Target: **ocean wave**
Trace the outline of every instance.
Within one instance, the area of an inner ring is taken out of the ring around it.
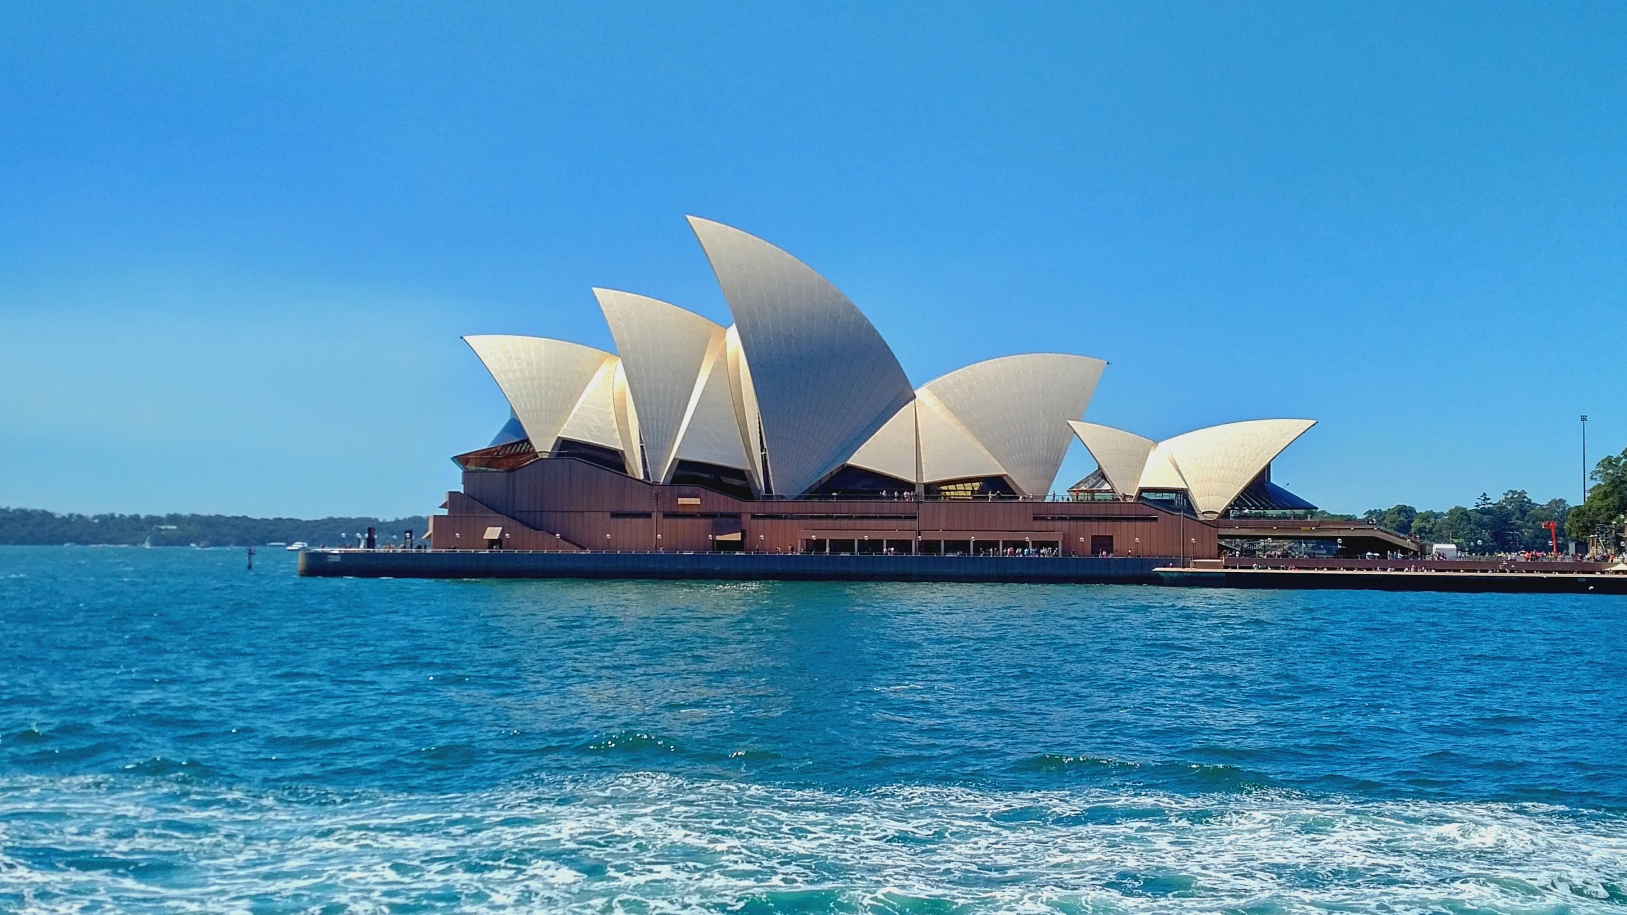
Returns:
[[[1622,912],[1627,904],[1627,817],[1536,805],[1359,800],[1270,789],[1192,795],[1145,790],[997,791],[963,787],[902,786],[835,791],[647,774],[598,779],[548,779],[481,793],[430,795],[281,788],[253,789],[173,777],[0,778],[0,910],[23,912],[405,910],[596,912],[1252,912]]]

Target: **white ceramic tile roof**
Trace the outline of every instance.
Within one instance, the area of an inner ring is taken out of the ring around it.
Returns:
[[[480,359],[500,387],[537,451],[551,451],[583,393],[612,355],[598,349],[553,339],[514,335],[471,335],[463,338]]]
[[[1114,490],[1121,495],[1133,496],[1138,492],[1147,462],[1157,444],[1152,440],[1129,432],[1098,424],[1070,421],[1069,425],[1095,461]]]
[[[653,478],[662,479],[669,472],[677,447],[680,428],[693,398],[698,394],[701,369],[715,338],[720,347],[724,329],[703,317],[666,302],[633,293],[597,288],[593,290],[607,321],[626,372],[627,382],[637,410],[644,448]]]
[[[1160,450],[1166,451],[1184,479],[1196,510],[1207,516],[1222,512],[1260,472],[1291,443],[1316,423],[1312,419],[1268,419],[1232,423],[1204,428],[1175,437],[1160,444]]]
[[[623,447],[618,427],[615,398],[615,383],[619,360],[614,356],[608,356],[582,393],[559,434],[560,438],[590,443],[617,450]]]
[[[673,464],[680,459],[742,469],[748,469],[748,460],[735,410],[735,399],[731,390],[725,329],[718,327],[711,340],[681,426]],[[668,467],[662,477],[663,481],[671,478],[672,467]]]
[[[922,386],[944,405],[999,464],[1019,492],[1030,496],[1048,494],[1072,438],[1068,423],[1083,416],[1106,364],[1103,360],[1076,355],[1045,353],[1007,356],[980,362],[949,373]]]
[[[917,401],[913,401],[903,407],[848,460],[849,464],[913,483],[917,481],[919,474],[917,455]]]
[[[641,446],[641,434],[637,413],[628,384],[624,361],[618,359],[613,388],[615,416],[620,439],[624,444],[623,455],[627,474],[637,479],[642,479],[646,477]]]
[[[1167,443],[1159,443],[1153,450],[1147,459],[1137,490],[1184,490],[1188,488],[1186,481],[1173,461]]]
[[[1203,428],[1159,443],[1119,430],[1080,421],[1105,365],[1101,360],[1061,354],[1031,354],[994,359],[952,372],[912,392],[888,345],[850,301],[809,267],[762,240],[718,223],[690,218],[738,323],[726,329],[668,303],[628,293],[595,289],[622,356],[564,341],[515,335],[473,335],[464,338],[496,379],[527,437],[539,451],[553,451],[562,436],[622,451],[629,475],[666,480],[678,458],[744,469],[760,490],[766,475],[779,495],[798,495],[845,463],[925,483],[1003,475],[1020,492],[1036,496],[1049,490],[1063,457],[1070,425],[1116,491],[1187,490],[1197,511],[1211,516],[1223,510],[1289,444],[1315,423],[1310,420],[1260,420]]]
[[[917,416],[922,477],[927,484],[970,478],[1007,476],[1005,469],[938,399],[931,390],[923,387],[917,398]]]
[[[753,380],[774,491],[781,495],[799,495],[844,462],[914,396],[907,378],[885,341],[857,308],[827,280],[786,252],[743,231],[692,216],[689,221],[712,266],[734,318]]]
[[[763,484],[761,421],[752,376],[741,345],[737,326],[731,325],[725,333],[725,350],[730,387],[736,420],[742,440],[746,447],[748,476],[756,492],[763,492],[765,488]]]

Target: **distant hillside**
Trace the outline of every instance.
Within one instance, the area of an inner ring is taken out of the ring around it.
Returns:
[[[333,517],[314,520],[195,514],[145,515],[102,514],[98,515],[60,514],[42,510],[0,508],[0,545],[137,545],[150,542],[152,546],[245,546],[304,541],[313,546],[355,544],[356,535],[370,526],[377,528],[381,543],[398,542],[404,531],[411,529],[420,538],[428,525],[425,515],[388,520],[358,517]]]

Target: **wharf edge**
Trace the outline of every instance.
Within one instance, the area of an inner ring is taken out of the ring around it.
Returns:
[[[845,581],[1000,583],[1160,584],[1154,569],[1169,562],[1168,558],[836,555],[823,554],[590,552],[309,550],[299,555],[299,575],[310,577],[468,578]]]
[[[299,575],[307,577],[484,579],[748,580],[961,583],[1128,584],[1180,587],[1282,590],[1367,590],[1478,593],[1572,593],[1627,594],[1627,575],[1571,572],[1423,571],[1312,569],[1213,569],[1173,566],[1169,558],[1085,557],[825,555],[821,554],[456,551],[389,551],[339,549],[302,551],[299,557]]]

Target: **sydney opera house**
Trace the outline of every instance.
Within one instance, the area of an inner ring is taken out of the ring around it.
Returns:
[[[1216,556],[1224,528],[1238,518],[1302,518],[1315,507],[1271,482],[1270,463],[1314,422],[1271,418],[1225,424],[1158,441],[1083,420],[1107,363],[1095,357],[1050,353],[1006,356],[971,365],[915,387],[872,323],[833,284],[785,251],[738,229],[692,216],[689,221],[722,289],[734,323],[727,328],[675,305],[630,292],[594,289],[614,341],[616,353],[556,339],[498,334],[465,338],[507,399],[513,415],[490,446],[456,456],[464,487],[450,496],[430,530],[434,550],[465,550],[1087,555],[1200,558]],[[1061,496],[1053,492],[1063,456],[1077,437],[1098,467]]]

